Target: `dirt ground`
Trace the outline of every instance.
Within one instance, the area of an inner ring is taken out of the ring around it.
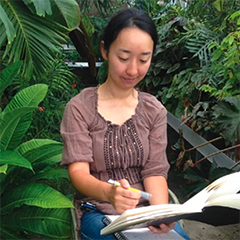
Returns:
[[[194,221],[192,221],[184,220],[183,226],[185,230],[188,234],[191,239],[192,240],[240,240],[240,224],[231,225],[225,226],[219,226],[217,227],[210,225]]]

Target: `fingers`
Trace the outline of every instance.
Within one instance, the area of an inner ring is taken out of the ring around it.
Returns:
[[[124,189],[128,189],[130,186],[129,182],[125,179],[122,179],[119,181],[121,185]]]
[[[114,202],[114,206],[116,210],[120,213],[122,213],[127,210],[135,208],[139,202],[139,199],[140,197],[138,193],[132,192],[128,190],[118,187],[115,189]]]
[[[114,208],[120,213],[122,213],[127,210],[135,208],[139,202],[140,197],[141,197],[140,193],[129,190],[128,189],[130,186],[129,182],[125,179],[122,179],[119,181],[122,187],[118,187],[112,186],[112,189],[109,195],[110,197],[110,201]]]
[[[159,228],[151,226],[149,226],[149,228],[152,232],[157,233],[167,233],[174,228],[175,224],[176,223],[172,223],[168,225],[162,224],[159,225]]]

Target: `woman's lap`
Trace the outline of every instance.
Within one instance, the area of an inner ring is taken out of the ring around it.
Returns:
[[[81,239],[84,240],[116,240],[115,236],[113,234],[105,235],[100,235],[100,230],[106,226],[103,221],[105,215],[97,210],[92,210],[94,211],[85,211],[82,217],[81,228]],[[187,240],[191,240],[190,239],[186,233],[180,225],[176,222],[174,229],[176,232]]]
[[[81,240],[104,240],[116,240],[116,239],[113,234],[105,235],[100,235],[100,230],[106,226],[103,222],[104,214],[103,214],[97,210],[92,210],[94,211],[87,211],[83,213],[81,224]]]

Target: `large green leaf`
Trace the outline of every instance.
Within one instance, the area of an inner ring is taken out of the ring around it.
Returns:
[[[34,73],[35,76],[41,74],[48,66],[50,61],[54,58],[56,54],[60,49],[56,46],[61,47],[60,42],[66,42],[66,31],[65,27],[60,25],[55,21],[55,22],[49,19],[38,16],[32,13],[26,5],[22,1],[8,0],[4,0],[6,1],[1,1],[1,5],[14,27],[16,32],[16,36],[12,42],[6,46],[4,53],[3,58],[7,57],[9,62],[15,62],[23,59],[23,75],[28,79],[32,78]],[[4,44],[7,37],[6,32],[4,31],[0,33],[3,35],[0,38],[0,45]]]
[[[20,61],[18,61],[3,69],[0,73],[0,100],[1,98],[3,93],[6,88],[11,84],[14,79],[14,78],[18,73],[22,65],[22,62]]]
[[[8,226],[11,221],[11,226],[17,229],[45,236],[56,239],[71,239],[71,216],[70,209],[45,209],[34,207],[25,207],[15,212],[10,215],[3,216],[1,219],[1,224],[5,226],[6,225]]]
[[[31,6],[31,4],[33,4],[35,8],[37,15],[44,17],[45,15],[46,14],[51,15],[52,13],[51,3],[50,0],[43,0],[45,1],[39,0],[23,0],[25,4],[29,7],[30,11],[32,9]]]
[[[223,100],[213,107],[214,112],[212,113],[215,117],[216,122],[218,123],[219,129],[221,132],[224,138],[232,142],[233,141],[237,141],[239,137],[240,133],[240,100],[236,97],[227,97],[223,99]]]
[[[62,15],[65,21],[69,31],[71,31],[75,29],[79,26],[80,20],[80,12],[79,7],[76,0],[67,0],[69,1],[61,0],[54,0],[54,1]]]
[[[29,128],[31,120],[31,112],[37,108],[35,107],[24,107],[9,111],[1,114],[0,123],[0,151],[8,149],[13,149],[19,144],[23,137],[27,129]]]
[[[46,168],[42,170],[37,173],[32,177],[26,182],[31,183],[41,180],[52,180],[61,181],[63,179],[67,179],[69,180],[68,172],[66,168],[56,168],[46,167]]]
[[[16,94],[6,107],[3,112],[5,113],[9,111],[14,110],[18,108],[25,107],[35,106],[37,107],[39,103],[43,100],[46,95],[48,88],[49,87],[45,84],[36,84],[31,86],[30,86],[22,90]]]
[[[28,184],[30,185],[25,185],[19,186],[11,191],[3,195],[1,199],[1,206],[0,213],[3,214],[8,214],[15,208],[21,207],[22,205],[26,205],[35,206],[43,208],[73,208],[72,202],[66,197],[56,190],[48,186],[40,184]]]
[[[62,143],[57,142],[52,140],[47,140],[35,139],[24,143],[17,148],[16,150],[20,152],[25,158],[29,159],[32,164],[35,171],[37,171],[47,166],[53,165],[60,162],[62,158],[62,147],[63,147]]]
[[[8,17],[5,11],[2,7],[0,1],[0,22],[2,21],[5,27],[6,31],[6,35],[8,40],[8,44],[12,44],[11,43],[13,40],[15,36],[16,32],[14,27],[12,23]]]
[[[53,140],[47,139],[32,139],[28,141],[23,143],[16,148],[16,149],[20,154],[24,155],[28,155],[37,149],[44,146],[48,146],[52,144],[62,144],[58,142]]]
[[[34,167],[35,168],[42,166],[51,165],[55,164],[60,162],[62,158],[62,145],[60,144],[56,144],[54,145],[44,146],[30,156],[29,155],[29,159]]]
[[[6,174],[7,168],[8,170],[8,165],[7,164],[0,166],[0,175],[1,173]],[[1,174],[0,176],[2,177]]]
[[[16,228],[9,226],[11,224],[5,225],[3,226],[2,222],[1,220],[0,231],[0,235],[1,239],[13,240],[15,239],[20,240],[24,239],[28,239],[27,237],[25,238],[24,237],[19,235],[20,234],[17,234]]]
[[[9,103],[4,110],[2,114],[2,120],[0,124],[1,130],[2,128],[2,133],[0,133],[0,139],[2,140],[0,144],[0,150],[12,149],[16,148],[24,136],[30,125],[31,121],[32,112],[37,106],[44,98],[47,92],[47,85],[43,84],[35,84],[35,85],[28,87],[17,93],[14,97]]]
[[[6,150],[8,151],[1,151],[0,158],[0,163],[1,165],[5,164],[17,166],[27,168],[32,170],[32,167],[30,162],[25,158],[17,152],[13,151]]]

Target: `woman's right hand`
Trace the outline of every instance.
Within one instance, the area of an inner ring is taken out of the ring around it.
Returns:
[[[109,200],[110,202],[118,213],[120,213],[120,214],[126,211],[126,210],[135,208],[139,202],[139,200],[141,196],[141,194],[139,193],[128,190],[128,189],[130,186],[127,180],[126,179],[122,179],[119,181],[122,187],[120,187],[112,186],[110,191],[109,194]]]

